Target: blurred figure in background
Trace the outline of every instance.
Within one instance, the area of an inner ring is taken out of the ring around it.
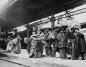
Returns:
[[[16,48],[17,49],[13,52],[17,54],[21,53],[21,40],[22,40],[20,36],[21,35],[17,35],[16,40],[17,38]]]
[[[24,42],[26,45],[28,53],[30,53],[31,43],[31,41],[28,35],[26,35],[28,36],[24,38]]]
[[[11,39],[9,35],[6,41],[7,45],[6,51],[8,52],[11,52],[12,48],[11,41]]]
[[[36,54],[36,46],[38,41],[36,32],[32,32],[32,35],[30,37],[31,43],[30,56],[29,57],[31,58],[35,56]]]

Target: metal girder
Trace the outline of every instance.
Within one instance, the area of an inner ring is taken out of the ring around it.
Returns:
[[[80,9],[69,13],[71,17],[72,16],[77,15],[79,14],[84,13],[86,12],[86,8],[82,8],[84,9]],[[67,14],[62,14],[64,15],[60,15],[62,19],[63,18],[66,18],[67,16]],[[56,16],[57,19],[59,16]]]
[[[40,21],[36,21],[32,23],[29,24],[32,25],[36,24],[34,25],[39,24],[44,24],[50,22],[49,17],[51,16],[45,18],[38,20]],[[71,11],[69,12],[70,16],[79,15],[77,14],[85,13],[86,12],[86,8],[83,8],[75,11]],[[55,17],[57,21],[60,17],[60,19],[68,17],[68,14],[65,13],[65,14],[57,16],[55,16]]]

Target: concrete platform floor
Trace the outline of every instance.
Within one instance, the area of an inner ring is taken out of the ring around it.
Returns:
[[[86,67],[86,60],[68,60],[68,59],[64,59],[64,60],[63,59],[57,58],[56,57],[43,57],[43,58],[29,58],[29,55],[25,49],[22,49],[21,54],[14,54],[14,53],[4,53],[10,57],[2,57],[0,58],[0,67],[7,67],[7,64],[9,64],[9,67],[14,67],[14,66],[16,67],[15,64],[17,64],[17,65],[21,65],[21,67],[23,66],[23,67]],[[4,65],[4,66],[1,66]],[[11,64],[11,63],[13,63]],[[12,65],[14,65],[12,66]],[[19,67],[20,67],[20,66]]]

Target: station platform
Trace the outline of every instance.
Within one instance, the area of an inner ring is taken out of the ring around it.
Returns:
[[[50,57],[36,58],[29,58],[29,55],[25,49],[22,49],[21,54],[8,53],[4,53],[3,51],[3,54],[7,55],[3,57],[0,57],[0,67],[2,67],[1,64],[2,66],[1,59],[3,61],[12,63],[20,65],[23,67],[86,67],[86,60],[76,60],[62,59],[54,57]],[[12,65],[11,67],[13,67]]]

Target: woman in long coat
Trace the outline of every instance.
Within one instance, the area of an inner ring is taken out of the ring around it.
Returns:
[[[14,53],[18,54],[21,53],[21,40],[22,40],[20,36],[18,35],[17,34],[16,41]]]
[[[9,35],[6,41],[7,45],[6,50],[7,52],[11,52],[12,49],[10,48],[12,48],[11,39]]]

